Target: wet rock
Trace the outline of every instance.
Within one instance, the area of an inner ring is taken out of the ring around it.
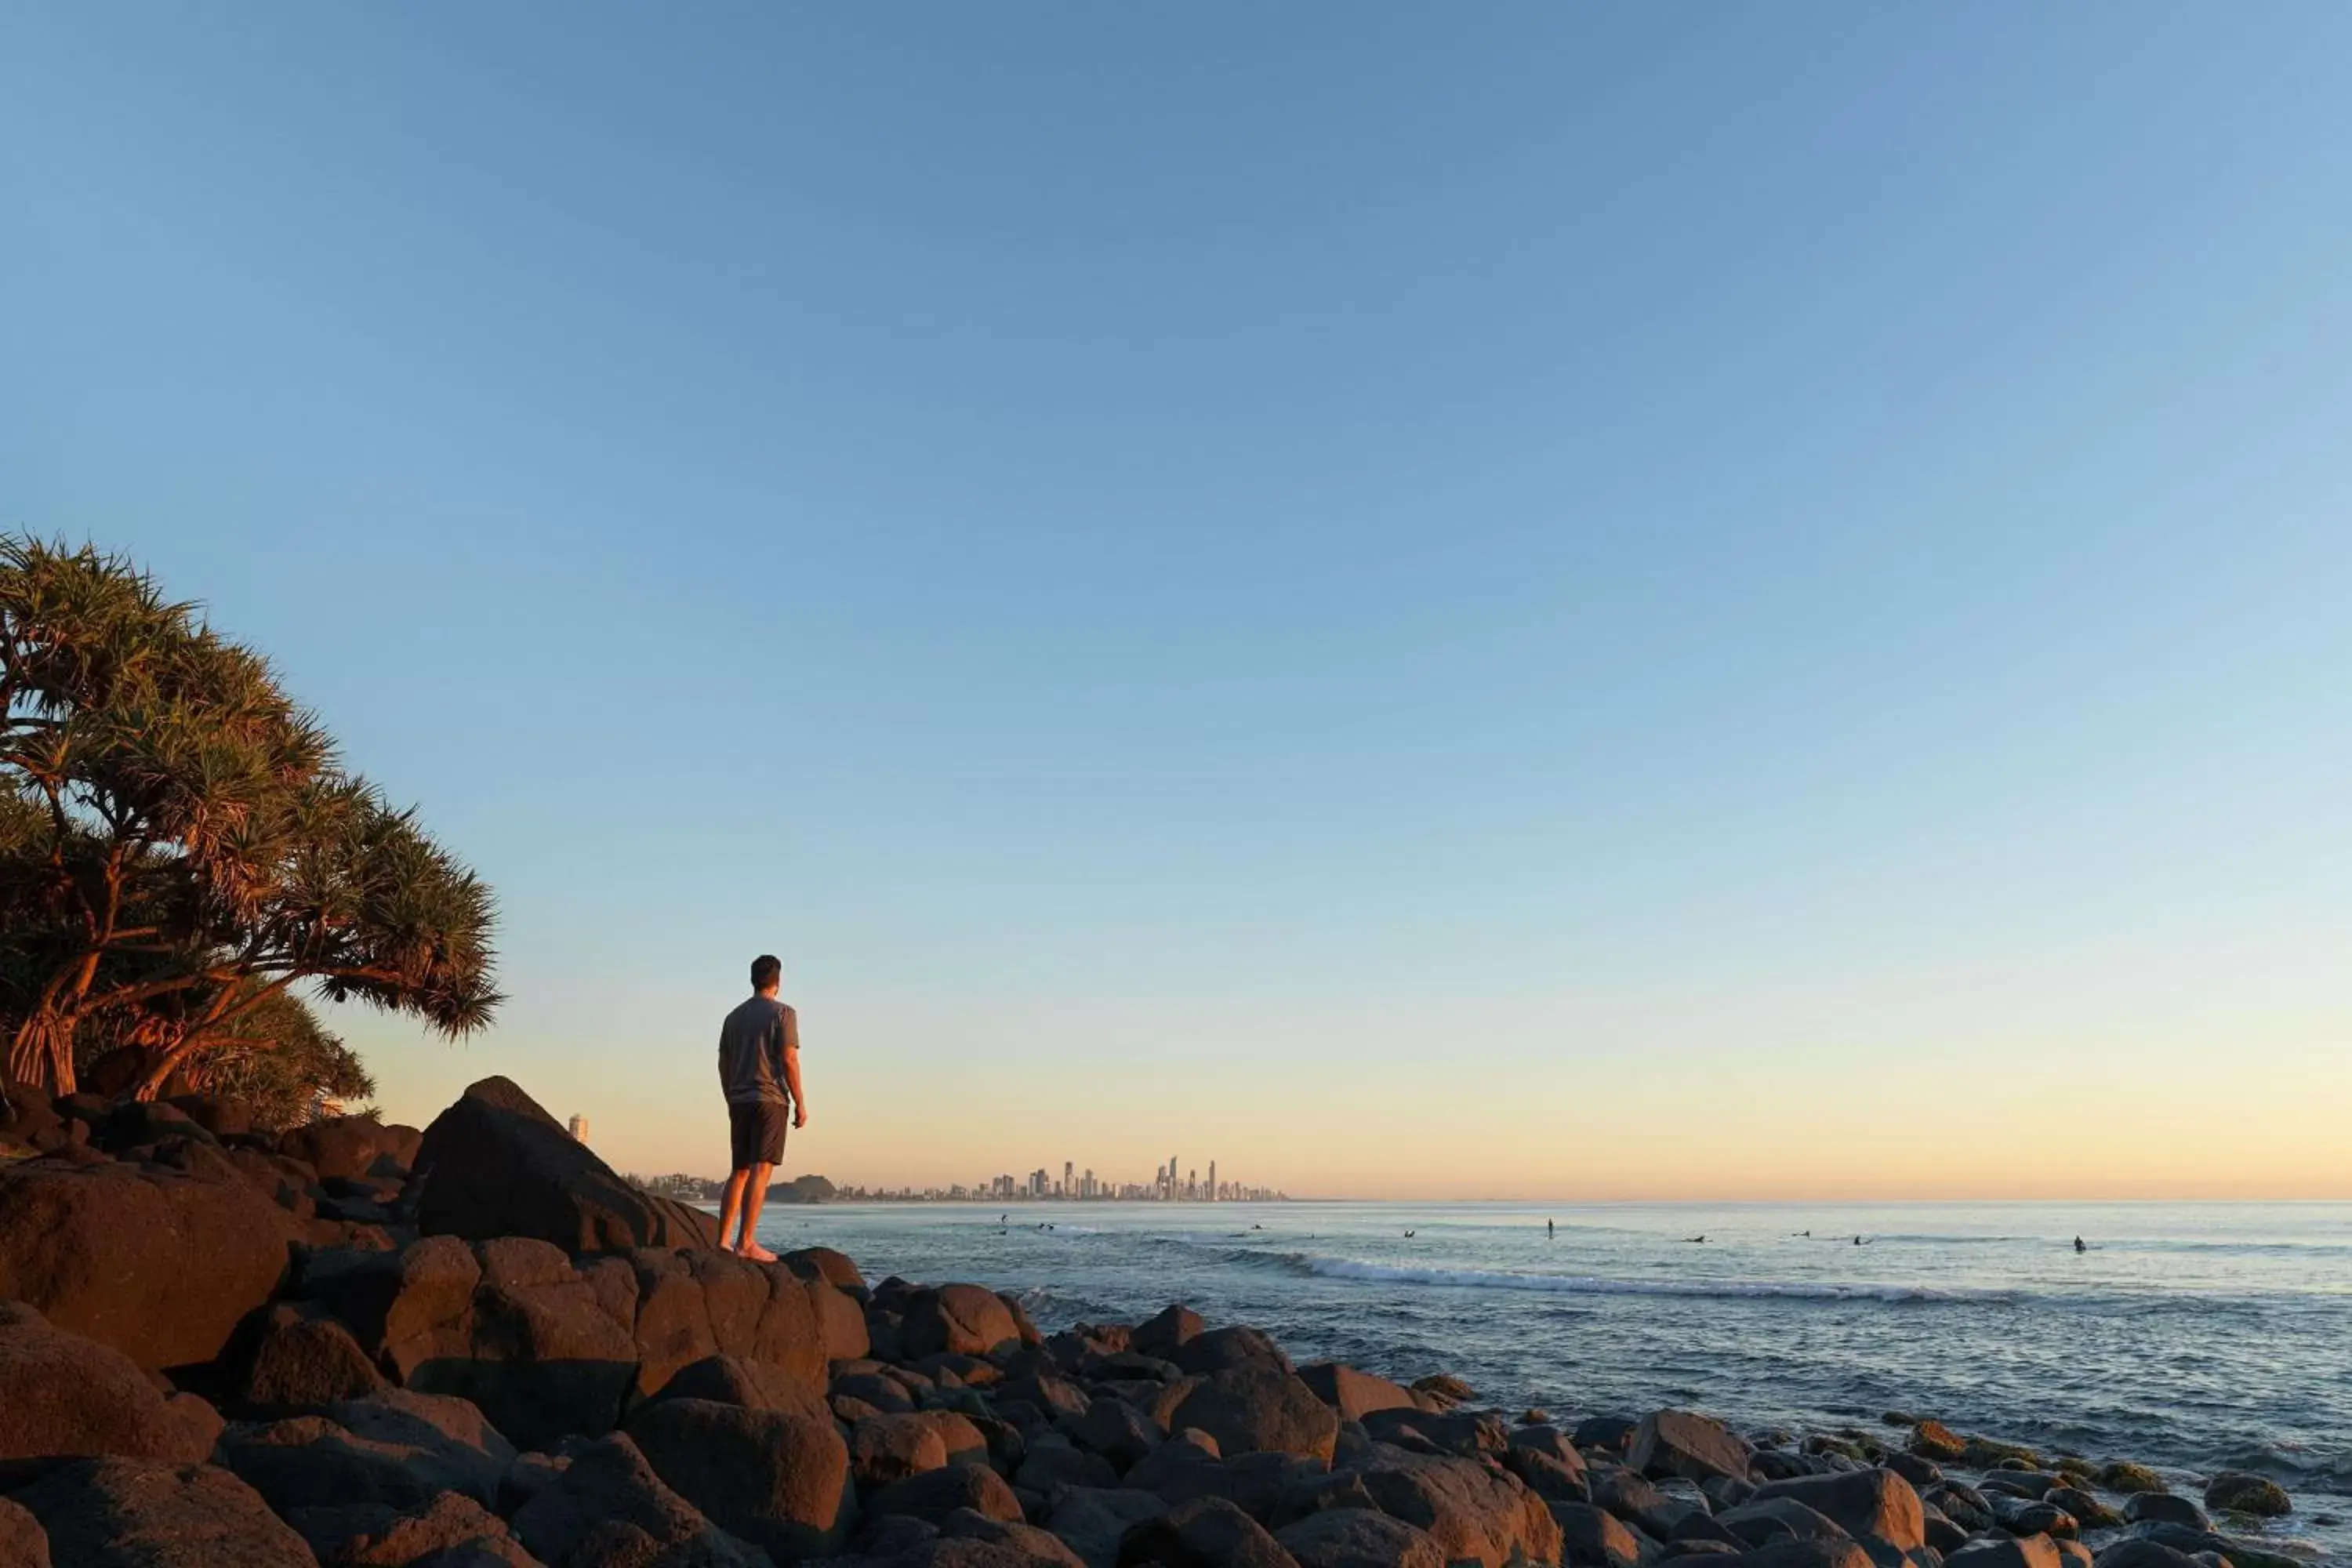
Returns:
[[[70,1460],[12,1493],[14,1500],[40,1521],[52,1560],[62,1568],[315,1568],[315,1558],[300,1536],[272,1514],[259,1495],[228,1471],[210,1466],[110,1457]]]
[[[2008,1539],[1977,1539],[1945,1557],[1945,1568],[2066,1568],[2066,1560],[2050,1537],[2040,1533]]]
[[[1930,1419],[1919,1421],[1913,1428],[1908,1441],[1911,1453],[1941,1463],[1950,1463],[1959,1460],[1967,1450],[1966,1442],[1940,1422]]]
[[[124,1457],[194,1463],[207,1457],[211,1433],[186,1411],[173,1406],[130,1357],[110,1345],[57,1328],[22,1302],[0,1302],[0,1459],[57,1455]]]
[[[1668,1409],[1654,1413],[1642,1420],[1628,1447],[1628,1464],[1633,1469],[1650,1475],[1679,1474],[1696,1482],[1717,1475],[1745,1480],[1749,1479],[1751,1447],[1718,1421],[1690,1412]]]
[[[473,1239],[506,1237],[536,1237],[575,1254],[648,1247],[714,1247],[717,1238],[712,1216],[631,1187],[509,1079],[495,1077],[476,1082],[425,1130],[414,1157],[415,1178],[422,1185],[416,1211],[418,1226],[425,1235],[453,1235]]]
[[[2168,1489],[2159,1476],[2147,1467],[2126,1461],[2115,1461],[2101,1467],[2095,1477],[2098,1485],[2113,1492],[2127,1495],[2140,1493],[2164,1492]]]
[[[2042,1500],[2072,1516],[2081,1529],[2089,1530],[2116,1528],[2125,1522],[2122,1516],[2090,1494],[2078,1488],[2069,1486],[2054,1488]]]
[[[221,1353],[239,1322],[270,1298],[286,1278],[295,1230],[288,1214],[240,1178],[215,1183],[113,1163],[77,1167],[44,1159],[0,1166],[0,1299],[26,1301],[57,1327],[114,1347],[145,1368],[212,1361]]]
[[[564,1464],[543,1476],[511,1518],[512,1530],[532,1554],[556,1568],[641,1564],[647,1568],[769,1568],[766,1555],[719,1529],[664,1483],[627,1436],[615,1433],[576,1447]]]
[[[1336,1409],[1343,1420],[1360,1420],[1374,1411],[1417,1408],[1412,1394],[1401,1385],[1341,1363],[1326,1362],[1299,1369],[1298,1375],[1318,1397]]]
[[[1578,1425],[1571,1435],[1571,1440],[1579,1449],[1598,1449],[1621,1455],[1624,1453],[1640,1424],[1636,1419],[1617,1415],[1601,1415],[1585,1419]]]
[[[2224,1471],[2214,1477],[2205,1489],[2204,1500],[2208,1509],[2262,1517],[2279,1517],[2292,1512],[2293,1501],[2283,1487],[2264,1477],[2242,1471]]]
[[[2145,1491],[2128,1497],[2121,1511],[2123,1519],[2131,1523],[2152,1522],[2171,1523],[2201,1531],[2210,1530],[2210,1522],[2204,1511],[2189,1500],[2159,1491]]]
[[[1244,1364],[1216,1373],[1187,1394],[1166,1424],[1171,1428],[1193,1427],[1213,1436],[1225,1456],[1260,1450],[1330,1460],[1339,1423],[1337,1413],[1321,1400],[1296,1375],[1265,1364]]]
[[[2079,1525],[2073,1516],[2050,1502],[1990,1493],[1987,1499],[1997,1524],[2014,1535],[2047,1534],[2053,1537],[2071,1538],[2079,1533]]]

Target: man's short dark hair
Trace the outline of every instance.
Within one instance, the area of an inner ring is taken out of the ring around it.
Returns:
[[[782,966],[780,959],[771,954],[762,954],[753,960],[751,968],[751,980],[755,990],[764,990],[780,983]]]

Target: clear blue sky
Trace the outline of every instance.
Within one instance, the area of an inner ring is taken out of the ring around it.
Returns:
[[[958,1179],[1068,1159],[1139,1179],[1173,1142],[1241,1176],[1349,1192],[2352,1190],[2352,117],[2343,110],[2352,12],[2341,6],[1396,6],[47,5],[0,23],[0,523],[124,549],[270,653],[374,776],[499,886],[510,1003],[499,1031],[454,1051],[387,1021],[345,1016],[399,1115],[423,1119],[472,1076],[509,1071],[630,1166],[716,1166],[710,1042],[753,952],[781,952],[805,1021],[817,1121],[793,1163],[856,1179]]]

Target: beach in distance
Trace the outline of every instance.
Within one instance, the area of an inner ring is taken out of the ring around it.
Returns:
[[[1469,1382],[1482,1404],[1575,1417],[1686,1405],[1743,1424],[1877,1430],[1890,1411],[2099,1459],[2132,1458],[2185,1479],[2238,1468],[2273,1476],[2297,1498],[2281,1531],[2336,1558],[2352,1550],[2352,1203],[1458,1204],[1051,1204],[845,1205],[771,1210],[762,1235],[777,1250],[823,1244],[855,1256],[872,1279],[971,1279],[1017,1295],[1045,1330],[1084,1321],[1132,1322],[1179,1299],[1213,1322],[1247,1322],[1270,1331],[1301,1362],[1328,1357],[1402,1378],[1444,1371]]]

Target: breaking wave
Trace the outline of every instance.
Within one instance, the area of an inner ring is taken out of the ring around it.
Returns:
[[[1875,1300],[1892,1303],[1948,1301],[2009,1302],[2021,1299],[2021,1291],[1885,1284],[1691,1279],[1646,1280],[1395,1265],[1302,1253],[1242,1253],[1235,1260],[1269,1265],[1310,1277],[1387,1284],[1515,1290],[1577,1295],[1625,1295],[1719,1299],[1757,1298],[1832,1300]]]

